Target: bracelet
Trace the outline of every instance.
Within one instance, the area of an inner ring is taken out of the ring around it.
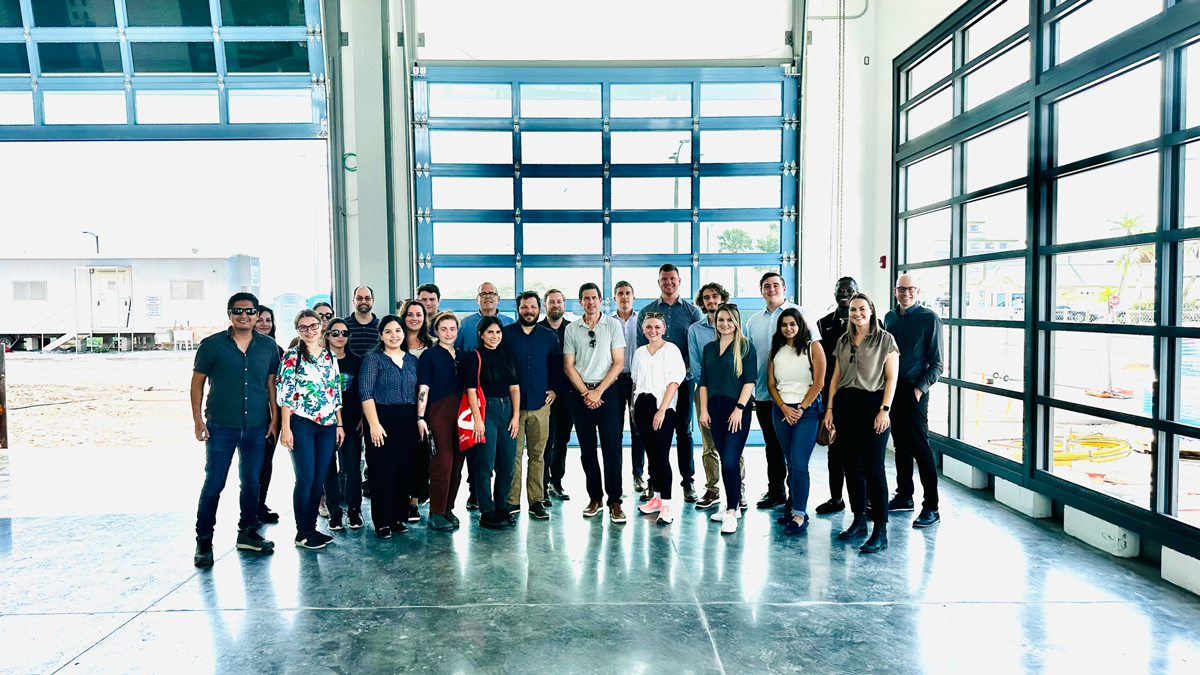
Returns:
[[[425,417],[423,415],[419,415],[417,419],[419,421],[425,421]]]
[[[344,428],[344,425],[340,424],[337,424],[336,427],[339,428]]]
[[[746,409],[746,405],[740,402],[736,403],[735,407],[740,410],[744,410]]]

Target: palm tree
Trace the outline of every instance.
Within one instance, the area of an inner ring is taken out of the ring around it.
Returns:
[[[1112,286],[1106,286],[1102,291],[1099,298],[1106,303],[1109,323],[1114,323],[1115,307],[1110,301],[1113,296],[1120,297],[1123,291],[1127,276],[1131,269],[1140,270],[1142,264],[1154,264],[1155,254],[1153,244],[1128,247],[1117,259],[1115,264],[1121,275],[1115,290]],[[1119,227],[1126,236],[1141,234],[1148,230],[1141,215],[1133,216],[1127,213],[1119,220],[1110,220],[1109,222]],[[1111,397],[1128,398],[1123,392],[1118,392],[1113,386],[1112,361],[1112,333],[1106,333],[1107,369],[1107,388],[1105,393]],[[1140,301],[1142,292],[1139,284],[1138,298]]]
[[[723,253],[739,253],[752,250],[753,243],[749,234],[741,228],[728,228],[718,236],[718,252]],[[733,287],[731,295],[737,295],[739,290],[737,266],[733,267]]]

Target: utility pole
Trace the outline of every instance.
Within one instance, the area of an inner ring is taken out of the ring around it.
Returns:
[[[6,348],[3,343],[0,343],[0,450],[4,450],[8,449],[8,419],[6,401]]]
[[[93,236],[95,240],[95,249],[97,257],[100,254],[99,239],[98,235],[92,232],[88,231],[83,231],[81,233]]]

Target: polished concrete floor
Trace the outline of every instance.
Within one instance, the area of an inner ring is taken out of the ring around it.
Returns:
[[[785,537],[771,514],[751,509],[737,534],[722,536],[704,513],[688,507],[670,528],[632,514],[626,525],[581,517],[585,497],[574,453],[566,486],[575,499],[554,505],[552,521],[532,521],[522,514],[516,530],[493,532],[469,523],[451,535],[419,527],[385,542],[365,530],[336,533],[336,544],[319,553],[295,549],[288,520],[263,530],[280,545],[271,557],[241,555],[233,550],[236,491],[232,477],[219,513],[216,566],[203,572],[192,567],[193,517],[203,457],[192,447],[166,450],[28,450],[0,456],[0,673],[835,673],[1115,673],[1200,673],[1200,599],[1159,580],[1157,570],[1142,561],[1118,561],[1068,537],[1052,522],[1030,520],[994,502],[989,495],[943,483],[943,524],[925,532],[908,528],[912,513],[893,516],[888,551],[871,557],[833,538],[849,514],[816,518],[805,536]],[[290,495],[291,472],[282,465],[270,501],[282,513]],[[826,498],[823,451],[813,456],[814,504]],[[756,488],[764,471],[761,449],[750,449],[746,468]]]

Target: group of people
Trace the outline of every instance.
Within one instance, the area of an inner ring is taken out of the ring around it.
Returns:
[[[299,336],[286,351],[275,342],[275,314],[246,292],[228,300],[229,329],[203,340],[195,357],[191,396],[196,438],[207,443],[206,477],[198,505],[196,566],[211,566],[217,502],[237,448],[241,489],[238,549],[268,553],[274,546],[257,532],[258,524],[280,520],[265,504],[276,444],[287,447],[296,472],[293,500],[297,547],[319,550],[334,539],[317,528],[319,511],[332,531],[364,528],[363,497],[370,497],[373,532],[385,540],[421,521],[420,503],[428,501],[427,528],[447,532],[461,526],[454,509],[466,467],[469,510],[478,510],[481,528],[512,528],[524,497],[531,518],[548,520],[553,501],[570,499],[563,486],[568,442],[574,427],[588,494],[584,518],[606,514],[614,524],[628,521],[622,506],[625,420],[628,413],[634,491],[640,493],[638,511],[667,526],[676,518],[670,448],[673,443],[683,502],[712,514],[722,533],[735,533],[746,502],[743,452],[755,414],[762,433],[767,459],[767,490],[756,503],[760,509],[782,508],[777,520],[787,535],[803,534],[809,525],[810,459],[820,435],[828,447],[830,498],[815,508],[816,516],[844,511],[843,483],[853,517],[839,540],[867,539],[859,549],[868,554],[886,549],[888,512],[914,510],[913,462],[918,466],[924,501],[913,528],[939,523],[936,465],[928,438],[928,391],[942,372],[941,318],[916,300],[920,290],[910,275],[901,275],[894,290],[897,306],[882,319],[851,277],[836,282],[836,310],[814,323],[788,297],[783,276],[769,271],[758,282],[766,307],[743,316],[720,283],[703,284],[693,303],[680,296],[681,276],[674,264],[658,268],[659,296],[635,312],[633,285],[621,280],[614,286],[615,313],[603,314],[604,293],[596,283],[584,283],[577,291],[583,317],[568,321],[564,291],[524,292],[516,297],[516,320],[499,313],[497,287],[485,281],[477,290],[478,311],[464,318],[440,309],[439,287],[427,283],[393,315],[376,317],[371,287],[355,288],[353,314],[339,319],[327,302],[297,313],[293,325]],[[693,413],[702,437],[705,492],[700,496],[694,486]],[[889,435],[894,439],[897,489],[889,501],[884,459]]]

